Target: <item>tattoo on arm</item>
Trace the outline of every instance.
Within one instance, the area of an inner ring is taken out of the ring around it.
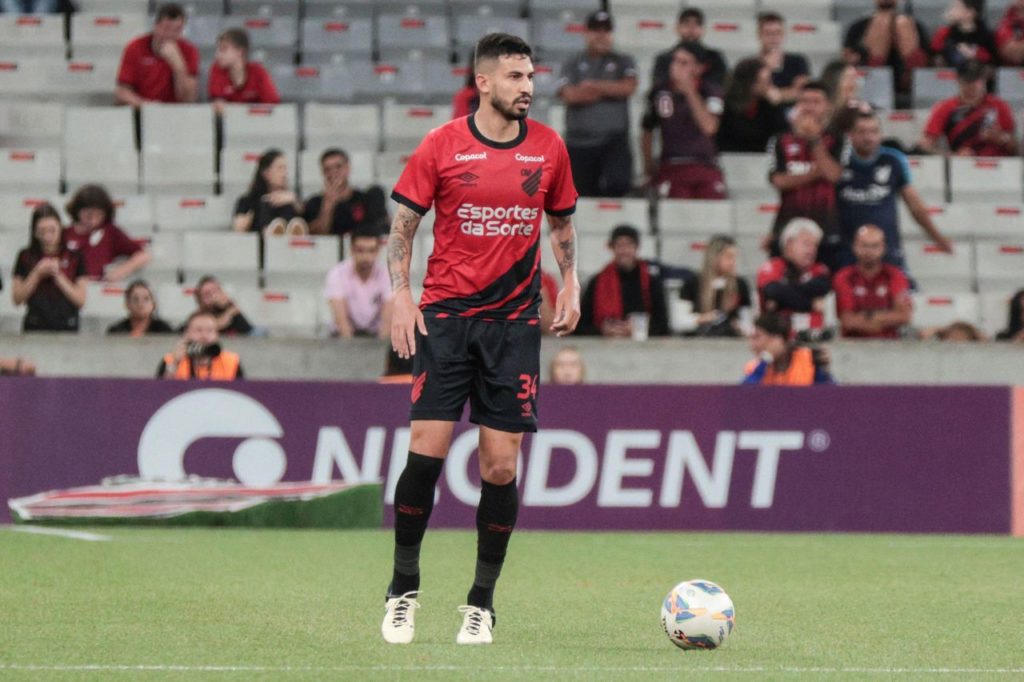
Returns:
[[[406,206],[399,206],[398,210],[392,224],[388,245],[388,265],[393,291],[397,292],[410,286],[409,275],[412,245],[421,217]]]
[[[576,235],[571,216],[560,217],[556,216],[550,216],[550,222],[552,230],[552,241],[557,262],[564,281],[567,275],[576,271]]]

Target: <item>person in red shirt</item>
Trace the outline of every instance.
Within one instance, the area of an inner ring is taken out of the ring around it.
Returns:
[[[912,314],[909,280],[899,268],[883,261],[886,249],[884,232],[876,225],[863,225],[856,233],[852,247],[858,263],[843,268],[835,275],[832,285],[836,295],[836,307],[844,337],[900,339],[900,328],[910,323]]]
[[[153,31],[130,41],[123,53],[118,73],[115,97],[118,102],[137,108],[146,102],[181,103],[197,101],[197,78],[199,70],[199,52],[195,46],[182,38],[186,17],[182,6],[175,3],[160,5],[157,11]]]
[[[577,200],[566,143],[550,128],[528,118],[533,95],[532,48],[519,37],[494,32],[483,37],[476,46],[475,81],[481,95],[479,108],[472,116],[456,119],[430,131],[410,158],[391,196],[399,204],[388,241],[388,262],[395,297],[390,340],[401,358],[413,357],[410,451],[394,493],[395,529],[394,569],[387,591],[382,637],[391,644],[411,644],[420,583],[419,556],[454,427],[469,400],[470,421],[479,425],[478,453],[482,481],[477,520],[478,535],[476,571],[456,640],[460,644],[491,644],[494,621],[493,596],[517,517],[516,465],[523,433],[537,430],[536,404],[540,365],[541,236],[544,214],[548,215],[550,241],[564,284],[556,299],[553,332],[562,337],[574,331],[580,315],[580,287],[576,267],[576,237],[572,218]],[[415,231],[430,208],[435,208],[434,245],[418,307],[412,297],[409,274]]]
[[[1024,65],[1024,0],[1013,0],[1006,10],[995,31],[995,42],[999,56],[1004,65],[1011,66],[1019,66]]]
[[[281,99],[271,76],[261,64],[248,60],[249,42],[248,36],[244,30],[235,28],[224,31],[218,38],[214,64],[211,65],[208,86],[208,95],[218,113],[222,113],[224,103],[271,104],[280,103]]]
[[[963,156],[1010,156],[1018,154],[1013,111],[1006,101],[987,92],[987,69],[979,62],[972,60],[961,65],[958,69],[959,95],[938,103],[934,106],[919,143],[920,148],[929,153],[940,153],[939,140],[944,138],[950,153]]]
[[[65,244],[70,251],[81,254],[85,264],[85,273],[88,277],[113,282],[122,281],[146,265],[152,257],[138,242],[132,239],[114,224],[115,206],[107,191],[100,185],[83,185],[73,196],[65,208],[72,220],[72,225],[64,229]],[[125,259],[107,268],[118,258]]]
[[[782,257],[772,258],[758,269],[757,286],[760,295],[762,311],[778,313],[791,320],[794,331],[799,332],[809,329],[817,330],[824,328],[824,298],[831,289],[829,269],[817,261],[818,248],[824,234],[815,222],[806,218],[795,218],[789,222],[781,233]]]

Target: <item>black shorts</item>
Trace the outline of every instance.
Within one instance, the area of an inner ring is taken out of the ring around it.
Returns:
[[[467,398],[471,405],[470,422],[505,432],[533,432],[537,431],[536,408],[541,332],[539,324],[471,319],[425,317],[428,337],[416,332],[416,351],[413,360],[412,420],[460,421]]]

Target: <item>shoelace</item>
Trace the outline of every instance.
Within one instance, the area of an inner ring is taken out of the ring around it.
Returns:
[[[419,608],[420,606],[416,600],[402,596],[394,607],[392,619],[392,625],[395,627],[401,627],[407,624],[410,609]]]
[[[460,612],[467,614],[468,622],[467,630],[470,634],[475,635],[479,634],[482,624],[483,611],[477,607],[469,606],[464,606],[459,608]]]

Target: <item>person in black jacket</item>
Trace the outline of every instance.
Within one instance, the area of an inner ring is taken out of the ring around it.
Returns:
[[[125,291],[125,306],[128,314],[125,318],[109,326],[107,330],[107,334],[127,334],[133,337],[139,337],[151,334],[163,334],[174,333],[173,328],[165,321],[158,317],[155,297],[148,283],[142,280],[134,280]]]

